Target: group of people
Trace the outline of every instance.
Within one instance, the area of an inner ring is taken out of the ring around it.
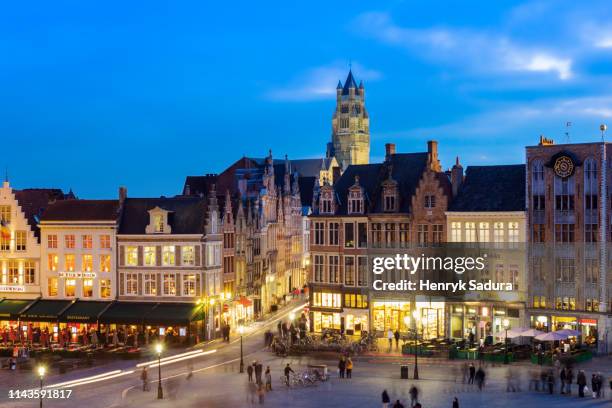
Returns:
[[[338,366],[339,378],[348,378],[348,379],[352,378],[353,364],[353,362],[350,356],[348,356],[342,355],[341,357],[340,355]]]
[[[388,352],[392,352],[393,342],[395,339],[395,349],[399,351],[399,341],[401,336],[399,330],[396,329],[394,333],[391,329],[388,329],[387,333],[388,345]]]
[[[579,370],[575,375],[573,368],[569,365],[563,368],[557,367],[556,370],[559,374],[555,375],[555,369],[551,368],[542,370],[538,373],[537,371],[532,371],[529,386],[530,390],[546,392],[552,395],[555,391],[556,383],[556,379],[559,378],[559,393],[567,396],[572,395],[573,384],[577,384],[577,393],[578,397],[583,398],[587,395],[589,383],[587,376],[583,370]],[[593,398],[603,398],[606,386],[604,376],[600,372],[591,374],[590,385]],[[609,386],[612,392],[612,377],[609,380]]]
[[[405,408],[400,399],[396,399],[396,400],[391,406],[391,399],[386,389],[382,393],[381,397],[382,401],[382,408]],[[410,400],[409,408],[422,408],[422,406],[418,399],[419,399],[419,392],[418,388],[414,385],[412,385],[409,390]],[[452,408],[459,408],[459,400],[455,397],[452,403]]]
[[[479,390],[482,390],[485,384],[486,374],[481,364],[477,370],[473,363],[468,364],[466,362],[463,366],[463,383],[472,384],[476,384]]]
[[[247,368],[248,383],[249,389],[249,394],[251,397],[251,402],[253,402],[254,396],[256,393],[260,404],[263,404],[265,396],[265,392],[268,392],[272,390],[272,379],[271,370],[269,366],[266,367],[265,372],[263,370],[263,364],[255,359]],[[287,366],[290,370],[289,364]]]

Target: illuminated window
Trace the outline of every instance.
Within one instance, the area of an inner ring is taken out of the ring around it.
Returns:
[[[70,297],[74,297],[76,294],[76,279],[66,279],[65,284],[65,296]]]
[[[192,266],[195,265],[195,247],[193,246],[183,246],[181,249],[182,265],[188,266]]]
[[[50,249],[56,249],[58,244],[58,239],[57,235],[53,234],[47,236],[47,247]]]
[[[172,296],[176,295],[176,278],[175,274],[171,274],[165,273],[163,276],[163,295],[168,296]]]
[[[51,296],[57,296],[58,294],[58,278],[54,277],[50,278],[48,278],[48,295]]]
[[[144,295],[151,296],[153,296],[157,294],[157,274],[144,274]]]
[[[126,295],[137,295],[138,293],[138,275],[134,273],[127,273],[126,276],[126,286],[125,284],[126,291]]]
[[[82,258],[82,271],[87,272],[91,272],[93,269],[93,256],[91,255],[83,255]]]
[[[157,233],[163,233],[164,231],[164,219],[163,215],[159,214],[154,216],[154,221],[153,219],[154,225],[154,231]]]
[[[0,231],[0,251],[10,251],[10,246],[11,236],[9,231],[6,235],[5,235],[4,231]]]
[[[17,261],[13,260],[9,260],[8,263],[8,284],[18,284],[22,282],[20,282],[19,271],[19,266]]]
[[[321,307],[338,308],[342,308],[341,302],[342,298],[340,293],[315,292],[313,294],[313,302],[314,306]]]
[[[143,252],[144,250],[144,264],[147,266],[155,266],[156,264],[156,247],[154,246],[145,246]]]
[[[500,222],[495,222],[493,225],[493,238],[495,243],[500,243],[504,242],[504,223]]]
[[[188,275],[184,275],[183,278],[183,295],[186,296],[194,296],[196,293],[196,278],[195,274],[190,274]]]
[[[490,241],[490,227],[488,222],[480,222],[479,225],[479,237],[478,241],[482,243],[486,243]]]
[[[162,249],[162,265],[167,266],[171,266],[175,265],[175,246],[163,246]]]
[[[451,225],[451,238],[452,242],[462,242],[461,226],[461,222],[452,222]]]
[[[50,254],[52,253],[48,254],[48,268],[49,270],[54,272],[57,271],[58,267],[59,260],[58,259],[58,255],[56,254]]]
[[[101,235],[100,238],[100,248],[103,249],[110,249],[111,247],[111,239],[110,235]]]
[[[0,205],[0,221],[1,221],[7,224],[11,222],[11,206],[7,205]]]
[[[82,235],[82,248],[85,249],[92,249],[93,247],[93,239],[92,235]]]
[[[83,297],[92,297],[93,295],[93,280],[91,279],[84,279],[83,282]]]
[[[125,249],[125,264],[128,266],[137,266],[138,264],[138,251],[137,247],[133,246],[126,246]]]
[[[508,225],[508,242],[512,243],[516,243],[519,242],[519,229],[518,222],[509,222]]]
[[[34,284],[35,282],[35,274],[36,270],[34,261],[25,261],[24,264],[24,275],[25,283],[28,284]]]
[[[74,249],[75,247],[75,236],[71,234],[65,236],[65,248],[70,249]]]
[[[473,222],[466,222],[465,225],[465,242],[476,242],[476,224]]]
[[[111,280],[109,279],[101,279],[99,280],[100,288],[100,297],[103,298],[110,298],[111,296]]]
[[[18,251],[26,251],[26,247],[27,237],[26,231],[16,231],[15,234],[15,250]]]
[[[101,255],[100,258],[100,271],[103,272],[110,272],[111,270],[111,256],[109,255]]]
[[[65,270],[71,272],[75,270],[75,255],[73,254],[66,254],[65,257]]]

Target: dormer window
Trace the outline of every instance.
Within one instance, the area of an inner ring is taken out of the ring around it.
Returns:
[[[349,201],[349,214],[362,214],[363,212],[363,199],[359,197],[360,198],[350,198]]]
[[[149,234],[152,233],[158,234],[167,233],[171,233],[171,228],[168,219],[169,211],[163,209],[159,207],[156,207],[148,211],[149,213],[150,219],[145,232]]]
[[[334,210],[333,189],[330,185],[326,185],[321,188],[320,203],[319,210],[321,214],[333,214],[335,209]]]
[[[383,183],[382,199],[383,203],[383,212],[394,212],[398,211],[399,207],[399,198],[398,183],[392,178],[393,167],[389,164],[387,169],[388,173],[388,178]]]
[[[395,211],[396,207],[396,199],[395,195],[386,194],[384,198],[384,211]]]
[[[359,183],[359,178],[360,177],[356,176],[354,185],[350,187],[348,194],[348,214],[363,214],[364,210],[364,199],[363,190]]]

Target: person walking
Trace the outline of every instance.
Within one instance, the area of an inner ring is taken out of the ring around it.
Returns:
[[[459,408],[459,404],[458,399],[457,397],[454,397],[452,405],[452,408]]]
[[[390,399],[386,389],[382,391],[382,408],[387,408],[389,407]]]
[[[577,376],[578,392],[580,398],[584,398],[584,389],[587,383],[586,378],[586,377],[583,370],[580,370]]]
[[[346,378],[352,378],[353,362],[351,358],[349,357],[348,356],[346,363]]]
[[[476,382],[479,390],[482,391],[485,381],[485,373],[481,366],[479,367],[475,375]]]
[[[402,405],[399,399],[393,404],[392,408],[404,408],[404,407],[403,403]]]
[[[271,391],[272,389],[272,380],[271,371],[269,366],[266,367],[265,375],[266,387],[266,391]]]
[[[571,395],[571,391],[573,379],[574,375],[572,370],[571,367],[567,367],[566,371],[566,391],[567,395]]]
[[[147,366],[146,368],[146,366],[144,367],[143,368],[141,374],[142,386],[143,392],[149,391]]]
[[[565,394],[565,387],[567,376],[566,377],[567,371],[566,373],[566,368],[564,368],[560,370],[560,376],[559,374],[560,380],[560,394]]]
[[[290,366],[290,362],[289,364],[288,362],[284,369],[284,374],[286,378],[287,387],[288,386],[290,386],[290,374],[294,372]]]
[[[390,329],[389,328],[387,333],[388,343],[388,352],[390,352],[392,351],[392,347],[394,336],[393,331]]]
[[[396,329],[395,333],[394,331],[394,335],[396,350],[399,350],[399,347],[400,333],[398,329]]]
[[[547,375],[547,381],[549,394],[553,394],[554,388],[554,373],[552,369],[550,369]]]
[[[418,403],[418,390],[415,385],[412,385],[410,389],[409,388],[409,392],[411,400],[410,406],[413,407]]]
[[[344,378],[345,376],[346,365],[346,361],[344,356],[341,356],[339,360],[338,366],[339,372],[339,378]]]
[[[254,363],[250,365],[247,368],[248,382],[252,382],[253,380],[253,373],[254,369],[253,367]]]
[[[263,384],[259,384],[257,390],[257,392],[259,404],[263,404],[264,402],[265,396],[265,392]]]
[[[475,377],[476,371],[475,367],[472,362],[471,364],[470,362],[469,369],[469,379],[468,384],[474,384]]]
[[[254,368],[255,374],[256,385],[260,385],[264,382],[262,382],[263,366],[259,361],[258,361],[257,361]]]

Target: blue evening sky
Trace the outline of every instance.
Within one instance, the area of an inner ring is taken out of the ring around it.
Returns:
[[[426,139],[438,139],[444,168],[450,166],[458,154],[464,165],[520,163],[524,158],[524,146],[537,143],[540,133],[564,143],[567,122],[571,122],[570,141],[599,141],[599,123],[612,122],[612,9],[607,1],[361,1],[248,1],[222,2],[200,1],[57,1],[5,2],[0,13],[0,167],[7,167],[14,187],[72,187],[81,198],[115,197],[118,185],[127,185],[130,197],[179,194],[185,175],[220,171],[243,155],[264,156],[270,147],[276,157],[302,158],[323,155],[330,136],[337,81],[346,77],[350,61],[357,80],[364,79],[371,122],[372,161],[382,158],[386,141],[396,143],[399,152],[423,151]]]

